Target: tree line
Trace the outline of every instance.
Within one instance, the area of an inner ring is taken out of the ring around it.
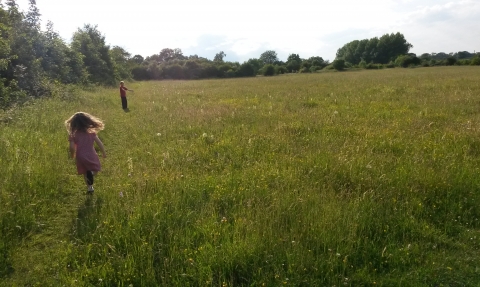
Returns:
[[[419,57],[415,54],[408,51],[414,46],[407,42],[403,34],[399,33],[386,34],[379,38],[375,37],[370,39],[358,40],[351,41],[336,51],[336,59],[334,62],[334,68],[338,69],[351,68],[362,68],[371,69],[401,67],[420,66],[429,67],[427,66],[450,65],[480,65],[480,53],[471,53],[467,51],[462,51],[455,53],[424,53]]]
[[[252,58],[242,63],[225,61],[226,54],[222,51],[218,52],[212,60],[196,55],[185,56],[179,48],[164,48],[157,54],[144,57],[140,55],[132,55],[121,47],[107,45],[104,37],[96,25],[87,24],[73,33],[71,43],[66,43],[55,30],[52,22],[47,22],[45,31],[41,30],[41,15],[35,0],[29,0],[29,7],[27,12],[20,11],[15,0],[7,0],[4,5],[0,0],[0,108],[5,108],[33,97],[51,96],[59,93],[67,87],[74,87],[80,85],[115,85],[121,80],[201,79],[208,78],[252,77],[258,75],[270,76],[287,73],[309,73],[327,69],[367,68],[404,67],[415,65],[432,66],[437,65],[480,64],[479,55],[466,52],[423,54],[419,57],[408,52],[412,46],[401,33],[386,34],[379,38],[356,40],[346,44],[337,51],[336,58],[332,63],[319,56],[303,58],[298,54],[291,53],[285,61],[281,61],[274,50],[267,50],[257,58]]]

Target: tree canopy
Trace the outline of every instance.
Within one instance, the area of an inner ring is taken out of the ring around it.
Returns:
[[[260,60],[264,65],[269,64],[276,64],[274,63],[278,61],[277,53],[275,51],[271,50],[268,50],[266,51],[260,55]]]
[[[349,63],[357,65],[363,60],[368,63],[372,62],[373,63],[385,64],[395,60],[399,55],[406,55],[413,46],[407,42],[403,34],[398,32],[395,34],[386,34],[379,38],[375,37],[370,39],[358,40],[351,41],[336,51],[336,59],[342,59]]]

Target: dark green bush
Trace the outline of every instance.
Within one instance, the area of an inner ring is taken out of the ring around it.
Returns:
[[[392,61],[389,62],[389,63],[384,66],[387,68],[394,68],[395,66],[394,62]]]
[[[345,60],[341,59],[337,59],[333,61],[332,65],[333,69],[338,70],[336,71],[341,71],[345,69]]]
[[[480,56],[478,55],[477,55],[470,60],[470,65],[480,65]]]
[[[268,64],[263,67],[263,75],[266,76],[271,76],[275,75],[275,68],[272,64]]]
[[[457,63],[457,59],[455,57],[452,56],[448,57],[445,61],[445,65],[450,66],[455,65]]]
[[[288,70],[285,66],[281,65],[283,66],[276,66],[276,74],[284,74],[288,72]]]
[[[310,68],[310,72],[315,72],[322,69],[322,67],[320,66],[311,66]]]
[[[305,67],[302,67],[299,72],[302,73],[310,73],[310,72],[309,68]]]
[[[253,65],[247,62],[240,66],[237,72],[237,76],[242,77],[252,77],[256,75],[256,73],[255,69]]]
[[[132,69],[132,78],[138,81],[151,79],[146,66],[138,66]]]
[[[401,55],[396,58],[395,63],[396,66],[401,67],[417,66],[421,64],[421,60],[418,57],[410,55]]]
[[[365,69],[367,65],[366,61],[362,59],[359,63],[358,66],[359,67]]]

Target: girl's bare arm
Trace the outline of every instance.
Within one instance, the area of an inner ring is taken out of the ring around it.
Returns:
[[[95,142],[99,147],[101,149],[103,158],[106,158],[106,152],[104,146],[102,142],[98,137],[99,136],[95,136],[94,142],[95,140]]]

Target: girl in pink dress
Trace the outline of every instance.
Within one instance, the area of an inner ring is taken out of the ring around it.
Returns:
[[[94,177],[101,168],[100,160],[94,148],[94,143],[96,143],[102,152],[103,159],[106,157],[105,149],[103,144],[96,134],[98,132],[104,128],[103,122],[99,119],[87,113],[81,112],[77,112],[65,122],[66,127],[69,134],[70,150],[71,155],[76,159],[77,172],[84,175],[84,178],[87,185],[87,194],[93,194],[94,190],[93,185],[94,181]]]

